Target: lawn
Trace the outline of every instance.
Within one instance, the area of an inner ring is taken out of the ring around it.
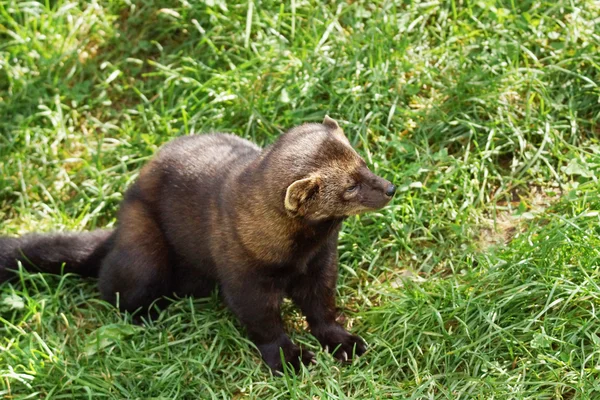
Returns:
[[[161,144],[177,136],[214,131],[228,131],[266,145],[288,128],[329,115],[338,120],[353,144],[375,172],[400,186],[392,203],[383,210],[346,220],[340,239],[339,305],[343,324],[366,340],[370,351],[349,365],[340,365],[328,353],[318,352],[317,362],[296,375],[272,376],[244,331],[216,294],[208,299],[175,298],[156,320],[140,326],[100,299],[94,280],[22,272],[18,281],[0,286],[0,397],[8,399],[149,399],[386,399],[600,399],[600,87],[600,5],[597,1],[459,0],[442,1],[248,2],[131,0],[69,2],[65,0],[27,1],[0,0],[0,233],[13,236],[32,231],[77,231],[114,226],[119,202],[141,168]],[[293,340],[317,351],[318,342],[306,332],[304,319],[291,304],[285,304],[285,321]]]

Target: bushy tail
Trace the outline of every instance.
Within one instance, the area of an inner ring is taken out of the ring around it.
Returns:
[[[10,271],[18,268],[19,260],[26,270],[58,274],[62,271],[75,273],[85,276],[97,276],[102,261],[112,246],[113,231],[97,230],[92,232],[74,233],[36,234],[29,234],[19,238],[0,237],[0,284],[15,275]]]

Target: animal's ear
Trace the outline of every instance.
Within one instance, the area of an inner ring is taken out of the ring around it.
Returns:
[[[306,205],[308,200],[316,194],[319,190],[321,182],[320,178],[316,175],[293,182],[287,189],[285,199],[285,207],[287,211],[297,215],[304,215],[306,211]]]
[[[345,135],[343,131],[335,120],[326,115],[323,121],[323,125],[324,125],[330,130],[333,135],[343,142],[350,146],[352,146],[351,145],[348,139]]]
[[[323,124],[324,125],[333,130],[335,130],[340,129],[340,128],[337,122],[333,119],[327,115],[324,117]]]

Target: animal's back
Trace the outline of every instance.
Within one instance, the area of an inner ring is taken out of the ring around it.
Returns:
[[[181,137],[165,145],[159,152],[154,162],[158,164],[171,178],[180,179],[182,183],[198,183],[198,177],[203,181],[222,180],[229,170],[237,166],[246,164],[256,157],[261,151],[260,147],[249,141],[230,134],[206,134]]]
[[[208,134],[182,137],[164,146],[150,166],[149,173],[141,173],[140,184],[144,189],[144,183],[156,200],[155,205],[167,241],[172,245],[180,263],[199,265],[209,273],[214,267],[211,256],[212,248],[211,243],[218,235],[220,228],[218,221],[222,221],[222,215],[227,213],[227,194],[232,188],[227,186],[229,179],[239,173],[261,153],[260,147],[244,139],[228,134]],[[155,181],[160,175],[160,182]],[[159,184],[156,189],[151,186]]]

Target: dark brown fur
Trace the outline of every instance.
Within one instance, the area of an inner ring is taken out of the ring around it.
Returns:
[[[243,324],[269,366],[281,371],[280,348],[286,361],[296,368],[311,361],[314,355],[292,343],[283,330],[280,312],[281,301],[286,296],[292,298],[306,316],[312,332],[322,345],[330,348],[336,357],[343,360],[365,351],[365,344],[360,338],[349,333],[336,323],[335,291],[337,275],[337,243],[340,226],[346,216],[382,207],[389,201],[394,190],[393,185],[369,171],[364,162],[352,148],[336,122],[327,117],[322,124],[307,124],[290,130],[270,147],[262,150],[250,142],[231,135],[219,134],[182,137],[164,146],[150,163],[143,168],[137,181],[127,192],[119,212],[117,229],[112,233],[103,231],[79,235],[30,236],[0,239],[0,275],[0,279],[8,279],[7,268],[15,268],[17,259],[45,271],[58,272],[62,263],[66,262],[66,270],[99,277],[99,288],[104,298],[114,303],[129,311],[148,307],[154,300],[171,294],[205,296],[218,284],[226,302]]]

